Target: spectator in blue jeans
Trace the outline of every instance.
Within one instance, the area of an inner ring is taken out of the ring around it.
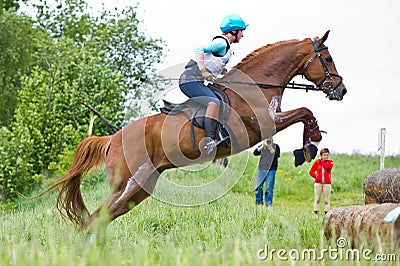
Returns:
[[[261,142],[261,144],[254,150],[253,154],[256,156],[260,155],[257,174],[255,194],[256,200],[256,205],[260,205],[263,204],[263,188],[265,182],[266,188],[264,197],[265,203],[267,207],[272,205],[273,199],[273,194],[275,181],[276,171],[278,167],[278,159],[280,156],[280,149],[279,145],[273,142],[272,137],[271,139],[267,139]]]

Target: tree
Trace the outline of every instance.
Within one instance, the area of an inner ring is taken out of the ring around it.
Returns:
[[[20,77],[21,87],[18,91],[18,104],[9,130],[3,128],[0,135],[0,160],[6,162],[0,169],[0,193],[4,201],[15,197],[15,191],[28,192],[33,188],[27,185],[47,180],[55,173],[59,174],[66,167],[62,163],[71,153],[79,142],[86,136],[91,112],[78,102],[82,101],[88,103],[119,127],[125,122],[124,105],[127,95],[142,97],[138,80],[143,75],[151,75],[152,65],[160,61],[162,46],[162,41],[148,38],[138,30],[139,21],[136,16],[135,8],[130,8],[119,14],[114,14],[104,11],[100,17],[93,17],[84,12],[83,1],[68,0],[59,4],[54,11],[43,5],[38,13],[38,27],[41,31],[41,39],[35,64],[28,73]],[[95,124],[94,134],[103,135],[107,134],[106,129],[103,125]],[[12,148],[13,141],[18,142],[18,147]]]
[[[127,8],[120,13],[102,10],[99,17],[93,17],[87,13],[88,7],[84,0],[55,0],[53,4],[56,8],[52,9],[43,1],[33,6],[37,9],[38,24],[40,28],[49,33],[56,42],[62,37],[68,37],[74,41],[75,45],[80,47],[89,45],[104,59],[104,63],[113,69],[120,72],[121,81],[120,79],[121,87],[125,96],[125,102],[128,102],[131,98],[135,99],[135,105],[130,105],[130,113],[138,113],[141,101],[151,99],[155,92],[156,86],[149,86],[140,82],[141,77],[152,77],[154,72],[154,64],[160,63],[164,44],[161,39],[148,38],[143,32],[140,32],[139,27],[140,22],[136,13],[137,6]]]
[[[29,0],[24,0],[18,1],[20,0],[0,0],[0,14],[2,13],[3,9],[9,11],[7,10],[13,11],[18,10],[20,6],[20,2],[26,3]]]
[[[17,93],[21,86],[20,77],[26,74],[29,74],[29,70],[32,66],[34,59],[34,55],[37,50],[37,42],[41,33],[37,28],[33,26],[33,21],[28,17],[21,15],[17,15],[10,11],[0,12],[0,91],[2,96],[0,99],[0,127],[5,126],[9,128],[11,123],[14,111],[17,105]]]

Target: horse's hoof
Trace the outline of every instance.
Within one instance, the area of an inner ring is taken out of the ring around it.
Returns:
[[[303,149],[305,161],[310,162],[316,157],[318,150],[317,146],[314,145],[310,143],[309,143],[305,145]]]
[[[303,164],[305,161],[304,153],[303,149],[296,149],[298,150],[294,150],[293,152],[295,159],[294,164],[295,162],[295,167],[296,167]]]

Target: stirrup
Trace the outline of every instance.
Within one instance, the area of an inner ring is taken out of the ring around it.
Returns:
[[[219,140],[211,140],[205,144],[204,149],[207,150],[207,153],[210,154],[214,151],[214,149],[218,147],[220,144],[224,144],[226,146],[224,147],[229,147],[230,136],[226,136]]]
[[[225,141],[229,141],[230,139],[230,137],[228,131],[226,129],[223,125],[224,124],[219,123],[218,126],[218,134],[219,138],[221,141],[221,142]]]
[[[219,139],[221,140],[217,141],[215,142],[217,142],[217,146],[221,145],[220,144],[224,146],[225,148],[229,148],[230,144],[230,136],[225,136]]]
[[[217,141],[212,139],[211,140],[207,142],[203,148],[203,150],[204,148],[207,152],[209,156],[217,147],[220,142],[221,141]]]

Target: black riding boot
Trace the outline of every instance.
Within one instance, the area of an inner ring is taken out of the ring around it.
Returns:
[[[204,120],[204,125],[206,137],[208,137],[214,140],[216,139],[216,134],[218,121],[211,118],[205,117]]]
[[[218,121],[211,118],[205,117],[204,119],[204,123],[205,133],[206,137],[210,138],[207,142],[203,149],[206,149],[209,155],[211,153],[217,148],[218,143],[216,139],[216,134]]]

